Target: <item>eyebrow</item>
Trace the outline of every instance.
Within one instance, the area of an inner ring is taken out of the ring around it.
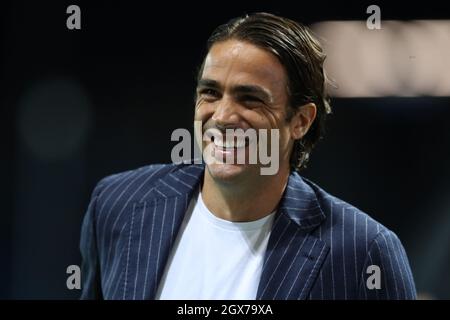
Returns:
[[[258,96],[265,101],[272,102],[272,96],[267,90],[260,86],[256,85],[237,85],[232,87],[231,92],[234,94],[254,94]],[[198,82],[197,89],[206,88],[221,89],[221,85],[217,81],[210,79],[200,79]]]
[[[217,81],[209,79],[201,79],[198,81],[197,88],[202,88],[206,87],[211,88],[215,88],[219,89],[220,87],[219,83]]]

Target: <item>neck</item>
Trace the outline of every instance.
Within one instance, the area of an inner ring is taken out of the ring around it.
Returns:
[[[238,183],[223,183],[214,180],[206,167],[202,188],[202,199],[209,210],[218,217],[226,220],[238,222],[244,222],[257,220],[266,216],[275,210],[282,196],[289,177],[289,169],[280,170],[277,175],[269,176],[256,175],[251,181],[241,181]]]

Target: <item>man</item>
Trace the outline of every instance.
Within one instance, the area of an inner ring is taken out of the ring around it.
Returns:
[[[210,150],[203,154],[211,159],[205,164],[153,165],[107,177],[97,185],[83,223],[81,240],[83,289],[82,298],[128,299],[414,299],[416,295],[414,282],[403,246],[394,233],[356,208],[330,195],[313,183],[301,177],[296,171],[304,166],[314,145],[322,135],[325,118],[330,110],[325,90],[326,78],[323,68],[325,56],[320,45],[305,27],[290,20],[265,13],[235,19],[217,29],[208,40],[208,52],[199,72],[194,120],[201,121],[204,133],[213,128],[217,133],[204,140],[201,147]],[[279,161],[276,174],[261,174],[267,163],[240,163],[224,161],[227,156],[234,160],[240,152],[249,158],[251,148],[265,143],[275,148]],[[238,130],[277,131],[277,139],[258,139],[238,144]]]

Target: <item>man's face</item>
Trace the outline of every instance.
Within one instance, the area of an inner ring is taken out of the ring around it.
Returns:
[[[279,129],[279,137],[278,146],[280,169],[287,173],[289,169],[289,157],[293,142],[290,123],[286,121],[286,116],[288,104],[287,83],[287,76],[284,68],[273,54],[249,43],[236,40],[227,40],[213,45],[205,59],[204,66],[197,88],[197,97],[195,113],[195,120],[202,121],[203,133],[208,129],[215,128],[223,131],[224,136],[221,140],[216,138],[203,142],[203,146],[211,149],[213,157],[223,161],[226,156],[236,157],[236,152],[244,150],[248,158],[249,147],[247,143],[242,147],[227,148],[223,140],[229,140],[229,136],[225,137],[225,129],[255,129],[258,134],[260,129],[267,129],[269,138],[271,129]],[[246,177],[251,179],[255,175],[260,173],[261,164],[247,164],[227,163],[216,163],[208,165],[208,172],[215,180],[232,181]],[[277,143],[269,140],[269,144]],[[259,138],[257,143],[263,143]],[[265,149],[270,151],[270,146]]]

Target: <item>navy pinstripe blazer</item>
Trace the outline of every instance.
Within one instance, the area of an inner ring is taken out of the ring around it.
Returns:
[[[416,299],[416,294],[414,282],[407,257],[402,244],[394,233],[356,208],[330,195],[311,182],[292,172],[277,212],[268,244],[256,299]],[[201,180],[204,170],[204,165],[152,165],[103,178],[96,187],[82,225],[80,246],[83,260],[82,267],[82,299],[153,299],[165,267],[171,249],[193,192]],[[379,266],[381,273],[381,289],[369,289],[366,284],[368,276],[367,269],[371,264]]]

